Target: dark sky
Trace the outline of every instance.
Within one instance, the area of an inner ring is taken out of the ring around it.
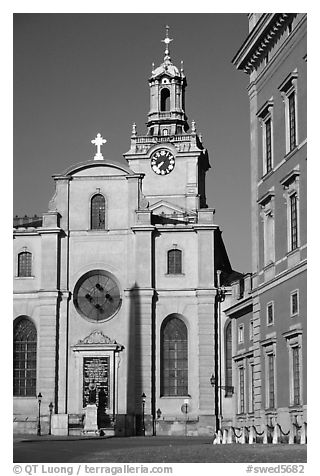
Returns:
[[[14,182],[14,215],[40,215],[47,210],[49,201],[54,192],[52,174],[62,172],[70,165],[93,158],[95,151],[91,141],[99,131],[109,141],[101,148],[105,159],[123,162],[122,154],[129,150],[132,123],[136,121],[138,134],[145,134],[149,100],[148,78],[151,74],[152,61],[156,66],[163,62],[165,25],[170,25],[170,37],[174,39],[170,46],[172,61],[179,67],[182,59],[188,83],[186,94],[186,112],[190,122],[194,119],[208,151],[211,165],[206,181],[208,206],[216,209],[216,222],[222,229],[225,243],[233,268],[242,272],[251,270],[250,241],[250,167],[248,77],[230,63],[248,33],[247,14],[186,13],[182,14],[149,13],[143,14],[75,14],[30,14],[14,14],[14,160],[13,164]]]

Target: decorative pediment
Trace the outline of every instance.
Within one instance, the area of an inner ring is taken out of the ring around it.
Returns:
[[[80,339],[76,345],[74,346],[74,350],[86,350],[89,348],[100,348],[112,350],[120,350],[124,347],[115,340],[110,338],[102,333],[102,332],[98,330],[94,330],[93,332],[83,339]]]
[[[154,213],[152,214],[160,215],[164,214],[165,216],[174,214],[176,215],[180,215],[180,216],[186,213],[186,210],[163,200],[160,201],[150,206],[149,207],[149,211],[150,210]]]
[[[80,344],[117,344],[116,340],[113,340],[103,334],[101,331],[95,330],[88,336],[78,342]]]

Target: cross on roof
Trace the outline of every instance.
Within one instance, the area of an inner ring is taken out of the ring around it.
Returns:
[[[170,39],[169,36],[169,27],[170,26],[166,25],[166,36],[164,40],[160,40],[165,43],[166,46],[165,55],[167,55],[168,57],[169,53],[169,45],[172,40],[173,42],[173,39]]]
[[[94,160],[103,160],[104,158],[101,152],[101,146],[107,142],[106,139],[103,138],[100,133],[98,133],[95,139],[91,140],[91,143],[95,145],[97,147],[97,151],[94,157]]]

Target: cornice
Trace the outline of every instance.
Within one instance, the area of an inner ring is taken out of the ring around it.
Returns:
[[[231,62],[235,64],[236,68],[242,70],[246,73],[250,74],[255,68],[261,59],[270,48],[277,40],[283,30],[287,25],[296,15],[295,13],[277,13],[273,14],[269,13],[263,15],[255,27],[251,32]]]

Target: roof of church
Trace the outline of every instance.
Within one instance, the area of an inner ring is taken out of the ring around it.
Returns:
[[[72,165],[61,174],[56,174],[52,177],[67,176],[72,175],[78,172],[87,168],[98,167],[109,167],[117,169],[122,172],[124,172],[129,175],[135,175],[135,172],[127,166],[114,161],[96,160],[88,160]]]

